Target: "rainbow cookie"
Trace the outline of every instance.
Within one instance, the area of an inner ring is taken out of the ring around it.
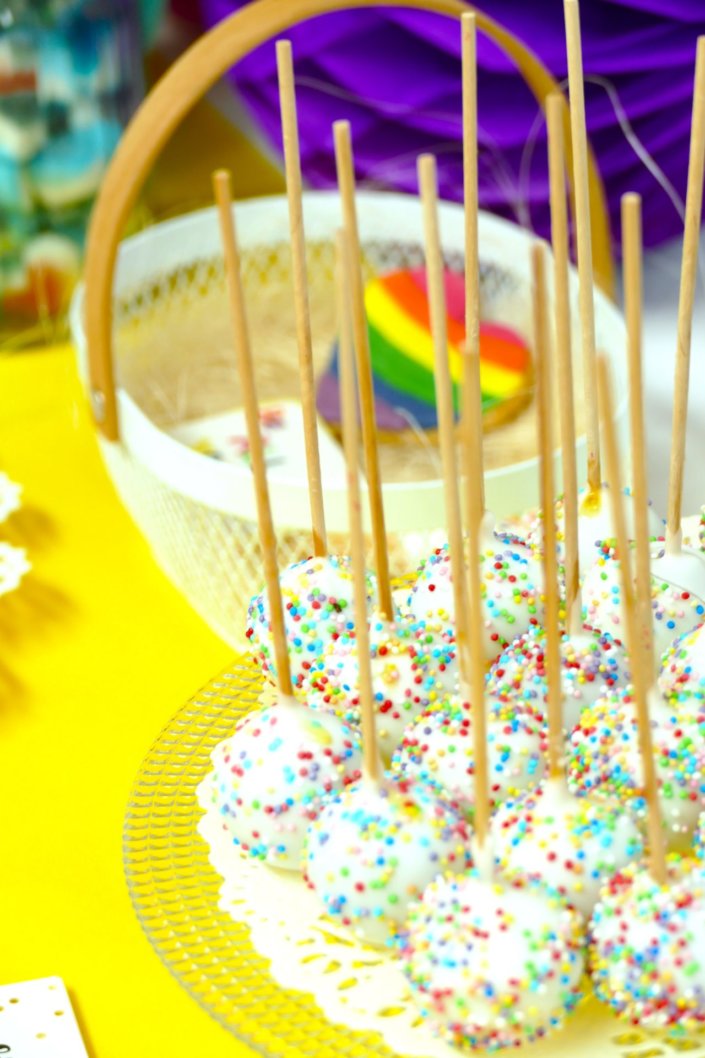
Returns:
[[[433,368],[433,344],[430,328],[425,269],[396,271],[373,279],[365,287],[365,298],[378,430],[393,435],[414,427],[432,431],[437,425]],[[484,429],[491,429],[515,417],[530,399],[533,381],[532,357],[522,338],[503,324],[481,321],[480,329],[481,385]],[[446,269],[445,278],[450,369],[456,415],[459,411],[462,374],[462,349],[465,338],[464,311],[464,277]],[[330,425],[339,426],[340,418],[338,371],[338,350],[335,342],[331,364],[318,385],[318,410]]]

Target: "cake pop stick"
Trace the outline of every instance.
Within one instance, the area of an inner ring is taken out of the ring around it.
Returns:
[[[360,710],[363,749],[364,775],[371,782],[378,784],[381,776],[381,767],[377,746],[375,713],[373,695],[368,622],[364,539],[362,525],[358,454],[358,404],[353,357],[352,330],[349,299],[351,267],[349,245],[346,233],[340,229],[336,235],[336,294],[340,357],[341,406],[344,450],[346,459],[349,520],[354,587],[354,602]]]
[[[664,884],[666,877],[666,865],[662,827],[662,821],[654,759],[648,700],[648,693],[653,683],[653,668],[647,670],[632,578],[630,549],[621,490],[619,459],[613,416],[613,405],[607,361],[603,358],[598,359],[598,379],[605,450],[620,561],[623,602],[629,643],[632,650],[632,676],[637,717],[639,742],[644,780],[644,795],[647,806],[647,825],[649,841],[651,874],[658,884]],[[636,541],[637,548],[648,552],[649,542],[643,536]]]
[[[434,370],[443,476],[444,498],[456,626],[456,638],[461,675],[469,673],[468,654],[467,593],[458,482],[458,472],[454,434],[454,416],[449,369],[442,253],[438,231],[436,170],[435,159],[428,154],[418,158],[418,173],[423,214],[425,251],[431,327],[434,349]],[[461,684],[466,690],[468,681],[461,676]]]
[[[705,35],[698,38],[695,74],[683,244],[677,323],[677,340],[674,391],[674,398],[666,538],[667,550],[678,553],[681,548],[681,510],[684,466],[693,305],[696,286],[705,161]]]
[[[463,363],[462,400],[463,467],[466,484],[466,500],[469,504],[473,488],[479,490],[480,518],[485,512],[482,404],[480,369],[480,320],[478,226],[477,93],[476,46],[476,18],[474,12],[464,12],[461,19],[463,130],[464,217],[465,227],[465,339]],[[472,519],[468,506],[468,519]]]
[[[380,610],[390,620],[393,614],[381,479],[376,440],[376,428],[374,406],[374,394],[361,265],[361,255],[355,199],[355,182],[350,129],[348,121],[338,121],[333,126],[335,146],[337,175],[342,204],[344,227],[350,244],[351,270],[352,320],[360,403],[364,457],[370,503],[372,532]]]
[[[302,199],[302,190],[298,132],[291,44],[288,40],[278,40],[276,47],[285,170],[289,212],[293,284],[306,460],[312,525],[313,553],[318,556],[327,555],[327,543],[316,413],[316,397],[313,364]]]
[[[222,238],[231,321],[243,396],[259,526],[260,541],[270,615],[277,673],[277,683],[280,695],[290,697],[293,692],[281,594],[278,576],[277,547],[267,483],[265,459],[260,429],[257,396],[241,278],[239,253],[232,204],[230,172],[220,170],[214,173],[213,182]]]
[[[558,566],[556,549],[557,539],[554,511],[555,486],[554,478],[550,382],[550,347],[545,272],[545,245],[540,242],[533,245],[531,254],[534,333],[537,385],[538,446],[540,455],[540,484],[541,502],[544,513],[544,541],[543,556],[546,642],[545,647],[547,687],[547,711],[549,735],[549,779],[563,777],[563,727],[562,704],[561,661],[559,621]]]
[[[491,857],[485,854],[490,812],[488,779],[486,722],[484,690],[484,653],[481,637],[483,619],[479,575],[479,531],[481,515],[481,503],[476,482],[472,488],[469,516],[469,539],[470,573],[466,574],[459,498],[451,383],[448,363],[445,294],[443,282],[443,262],[438,225],[436,160],[431,154],[419,157],[418,168],[424,226],[424,239],[431,324],[434,346],[434,364],[439,431],[444,477],[444,488],[455,606],[461,695],[464,701],[471,701],[473,735],[475,858],[480,869],[491,870]],[[470,588],[470,606],[468,610],[468,584]]]
[[[565,178],[566,173],[563,122],[563,98],[553,93],[546,100],[550,185],[551,236],[554,264],[555,333],[559,390],[563,487],[565,598],[567,632],[575,635],[582,631],[582,610],[578,539],[578,495],[575,450],[575,426],[571,334],[570,324],[568,226]]]
[[[577,261],[579,284],[579,306],[586,417],[587,461],[587,480],[590,491],[597,492],[601,486],[598,413],[595,368],[596,357],[593,288],[594,282],[590,217],[587,144],[579,6],[578,0],[564,0],[572,141]]]
[[[627,334],[630,402],[630,438],[631,442],[635,532],[637,542],[636,555],[636,570],[638,590],[637,601],[645,661],[650,679],[654,669],[654,656],[651,599],[651,566],[649,553],[648,492],[644,435],[643,389],[642,372],[642,248],[641,197],[634,192],[623,195],[621,203],[624,288],[624,297]]]

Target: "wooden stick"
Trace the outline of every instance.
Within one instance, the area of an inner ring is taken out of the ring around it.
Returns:
[[[635,515],[637,605],[650,687],[655,669],[651,597],[647,472],[646,467],[642,367],[642,246],[641,197],[636,193],[627,193],[621,199],[624,294],[628,352],[630,405],[630,431],[632,456],[633,500]]]
[[[487,837],[490,812],[484,706],[484,673],[482,663],[479,672],[469,656],[469,632],[467,586],[459,497],[452,394],[449,365],[444,278],[444,266],[438,227],[436,162],[432,155],[422,155],[417,162],[423,213],[427,282],[434,349],[434,369],[439,435],[443,468],[444,492],[456,622],[456,634],[461,690],[464,699],[472,701],[475,779],[475,834],[478,850],[483,849]],[[470,563],[477,573],[477,521],[471,519],[475,539],[474,548],[475,561]],[[473,630],[474,638],[480,637],[483,625],[481,617]],[[483,686],[477,699],[468,695],[481,681]],[[474,595],[475,607],[480,600],[479,585]],[[478,651],[476,642],[473,657]]]
[[[588,157],[581,44],[580,19],[578,0],[564,0],[567,49],[573,166],[577,260],[579,283],[579,305],[585,400],[587,451],[587,480],[590,491],[597,491],[601,485],[599,441],[599,423],[596,388],[595,361],[596,357],[593,290],[594,285],[589,194]]]
[[[213,184],[220,225],[232,329],[244,402],[246,422],[257,509],[259,532],[273,640],[278,688],[282,695],[291,696],[293,692],[277,558],[277,544],[270,503],[249,334],[241,279],[240,260],[232,203],[230,172],[218,169],[213,175]]]
[[[485,512],[482,397],[480,370],[480,315],[478,225],[479,196],[478,189],[477,124],[476,20],[474,12],[464,12],[461,18],[463,129],[464,216],[465,226],[465,337],[463,364],[461,432],[463,439],[463,469],[466,493],[466,520],[471,524],[475,490],[479,489],[480,518]]]
[[[575,450],[575,422],[570,314],[568,222],[565,179],[566,173],[563,121],[563,97],[553,93],[546,100],[550,186],[551,232],[554,266],[555,336],[560,417],[563,484],[565,591],[566,599],[566,623],[569,634],[576,635],[582,630],[582,610],[579,561],[577,468]]]
[[[347,475],[348,502],[354,596],[356,651],[357,650],[364,772],[367,779],[378,784],[381,778],[381,767],[377,744],[373,686],[370,658],[365,552],[359,478],[358,406],[350,305],[350,280],[351,264],[347,234],[341,229],[336,233],[336,297],[339,345],[342,426]]]
[[[682,257],[677,324],[677,339],[674,390],[674,396],[666,539],[667,551],[679,551],[681,544],[681,514],[684,468],[693,306],[697,279],[698,257],[705,163],[705,36],[698,37],[695,73]]]
[[[313,553],[320,556],[327,554],[327,544],[316,409],[316,394],[314,377],[302,200],[302,185],[291,43],[287,40],[278,40],[276,48],[283,143],[291,241],[294,300],[306,459],[312,527]]]
[[[531,249],[534,343],[536,367],[538,446],[540,457],[540,500],[543,512],[543,561],[546,635],[545,658],[547,681],[547,706],[549,741],[548,749],[549,777],[556,778],[564,775],[564,752],[561,638],[559,623],[560,606],[555,513],[554,457],[551,414],[551,357],[545,273],[545,244],[537,241]]]
[[[664,884],[667,876],[661,813],[653,749],[647,692],[652,681],[652,670],[648,674],[643,651],[643,642],[634,594],[628,534],[627,534],[619,459],[613,415],[614,408],[607,362],[602,356],[598,361],[598,377],[602,423],[611,499],[621,573],[622,600],[631,655],[631,669],[644,781],[644,794],[648,809],[647,826],[650,851],[650,871],[657,884]],[[642,541],[642,546],[648,546],[648,541]]]
[[[355,182],[350,129],[348,121],[338,121],[333,125],[338,183],[341,197],[344,225],[351,253],[351,270],[352,320],[361,416],[365,471],[367,478],[378,593],[380,610],[385,617],[392,618],[393,612],[381,480],[378,457],[373,384],[367,321],[365,308],[360,246],[355,199]]]

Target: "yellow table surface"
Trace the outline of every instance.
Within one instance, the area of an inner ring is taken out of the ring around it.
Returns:
[[[122,821],[132,782],[148,747],[180,706],[231,660],[231,650],[206,627],[158,569],[145,542],[121,506],[102,463],[68,348],[0,359],[0,468],[24,486],[24,509],[0,527],[0,538],[27,548],[34,569],[17,593],[0,598],[0,977],[0,984],[59,974],[68,985],[91,1058],[165,1058],[178,1055],[213,1058],[251,1053],[202,1011],[161,964],[133,915],[120,862]]]

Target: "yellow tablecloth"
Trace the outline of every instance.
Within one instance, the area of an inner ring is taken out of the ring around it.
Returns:
[[[19,592],[0,598],[0,849],[0,984],[55,974],[66,980],[92,1058],[165,1058],[172,1055],[217,1058],[250,1053],[205,1014],[170,975],[153,952],[131,910],[120,859],[122,819],[131,784],[146,750],[172,715],[204,683],[229,663],[231,651],[201,622],[157,568],[144,541],[121,506],[103,467],[68,348],[0,359],[0,468],[24,485],[24,509],[0,527],[0,538],[26,547],[34,568]]]

